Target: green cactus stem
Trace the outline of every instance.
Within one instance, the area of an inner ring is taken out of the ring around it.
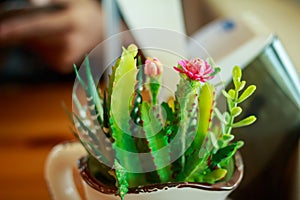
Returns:
[[[152,104],[155,105],[158,103],[157,101],[160,88],[160,78],[162,77],[158,76],[160,77],[152,77],[152,76],[148,79],[150,79],[149,83],[150,93],[151,91],[151,96]]]
[[[141,111],[142,115],[141,116],[143,121],[143,125],[145,132],[147,142],[155,165],[161,182],[168,182],[172,176],[172,172],[170,162],[170,151],[168,145],[168,139],[163,131],[162,125],[158,116],[157,107],[151,106],[148,102],[143,102]]]
[[[179,173],[178,179],[188,179],[193,176],[200,171],[202,171],[198,169],[203,169],[203,158],[199,158],[199,153],[202,147],[203,141],[207,136],[211,124],[212,116],[212,109],[214,105],[215,100],[215,96],[214,87],[208,83],[205,83],[201,88],[200,94],[198,100],[198,121],[196,133],[195,137],[191,145],[186,152],[185,155],[187,159],[186,165],[184,166],[184,170],[180,175]],[[207,157],[208,155],[206,152],[205,156]]]
[[[199,81],[192,81],[185,76],[187,75],[184,75],[180,74],[181,78],[179,84],[177,85],[177,89],[175,93],[175,99],[176,97],[174,104],[178,126],[177,132],[172,134],[180,134],[181,138],[178,145],[174,145],[174,147],[179,148],[179,150],[180,151],[171,149],[171,152],[180,152],[178,153],[183,156],[181,156],[173,163],[175,170],[174,168],[175,175],[183,170],[186,162],[184,154],[187,148],[186,146],[187,140],[187,132],[190,127],[188,127],[186,122],[190,121],[188,120],[193,120],[190,116],[189,112],[191,108],[189,106],[194,104],[195,103],[195,99],[199,91],[200,87],[201,86]]]
[[[135,57],[138,51],[132,51],[129,46],[128,49],[123,48],[123,52],[119,62],[119,66],[115,68],[113,86],[111,95],[110,118],[110,124],[112,131],[112,136],[114,140],[113,147],[116,153],[116,158],[119,163],[125,170],[130,171],[135,169],[138,171],[142,171],[139,159],[137,155],[138,151],[134,138],[131,134],[130,129],[130,125],[129,121],[131,120],[130,116],[131,104],[131,97],[134,93],[134,90],[136,82],[136,76],[138,71],[136,67],[136,62]],[[140,174],[128,172],[126,174],[127,179],[126,179],[130,187],[137,186],[144,182],[144,174]],[[128,152],[137,154],[129,157]]]

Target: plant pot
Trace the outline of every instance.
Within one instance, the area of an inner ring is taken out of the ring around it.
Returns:
[[[92,200],[118,200],[121,198],[115,195],[116,189],[111,187],[107,187],[106,183],[101,182],[91,175],[90,168],[87,161],[86,153],[83,147],[80,143],[74,142],[72,143],[66,143],[55,146],[49,154],[45,167],[45,174],[50,192],[54,200],[79,200],[83,199]],[[154,184],[133,188],[129,188],[129,192],[125,195],[125,200],[166,200],[170,199],[175,200],[187,199],[192,200],[196,199],[215,200],[223,200],[240,184],[243,174],[243,164],[241,155],[237,152],[234,158],[235,167],[232,178],[225,182],[221,182],[214,184],[191,183],[185,182]],[[80,177],[80,183],[83,187],[82,192],[74,180],[76,176]]]

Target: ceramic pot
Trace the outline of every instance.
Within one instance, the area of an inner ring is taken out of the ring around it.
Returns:
[[[66,143],[55,146],[51,151],[48,156],[45,167],[45,175],[50,192],[54,200],[118,200],[121,198],[115,195],[115,189],[109,188],[91,175],[87,160],[86,152],[81,144],[76,142],[71,143]],[[180,200],[184,199],[195,200],[203,199],[208,200],[223,200],[240,184],[243,174],[243,165],[242,158],[238,152],[235,157],[235,170],[231,179],[225,182],[221,182],[213,185],[200,183],[192,183],[184,182],[174,183],[154,184],[130,189],[129,193],[125,196],[125,200],[166,200],[170,199],[175,200]],[[79,177],[79,181],[75,181],[76,177]]]

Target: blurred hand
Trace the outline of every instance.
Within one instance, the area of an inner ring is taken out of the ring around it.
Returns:
[[[0,21],[0,46],[21,44],[33,50],[45,60],[52,67],[62,72],[68,72],[72,70],[73,63],[80,63],[85,55],[86,54],[103,39],[102,23],[102,13],[100,5],[96,0],[59,0],[59,2],[67,3],[66,9],[63,9],[56,12],[40,13],[9,18],[9,19]],[[54,0],[53,2],[58,2],[58,0]],[[39,2],[39,0],[35,0],[35,2]]]

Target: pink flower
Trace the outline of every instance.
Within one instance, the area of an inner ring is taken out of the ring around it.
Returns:
[[[208,62],[199,58],[197,58],[189,61],[187,60],[182,60],[178,61],[179,66],[178,67],[174,67],[175,70],[185,74],[190,78],[193,80],[196,80],[201,82],[205,82],[213,78],[214,76],[210,75],[214,72],[214,68],[211,67]]]
[[[163,71],[163,67],[160,61],[156,58],[150,59],[152,58],[147,58],[145,62],[144,71],[146,75],[152,76],[156,76],[160,75]]]

